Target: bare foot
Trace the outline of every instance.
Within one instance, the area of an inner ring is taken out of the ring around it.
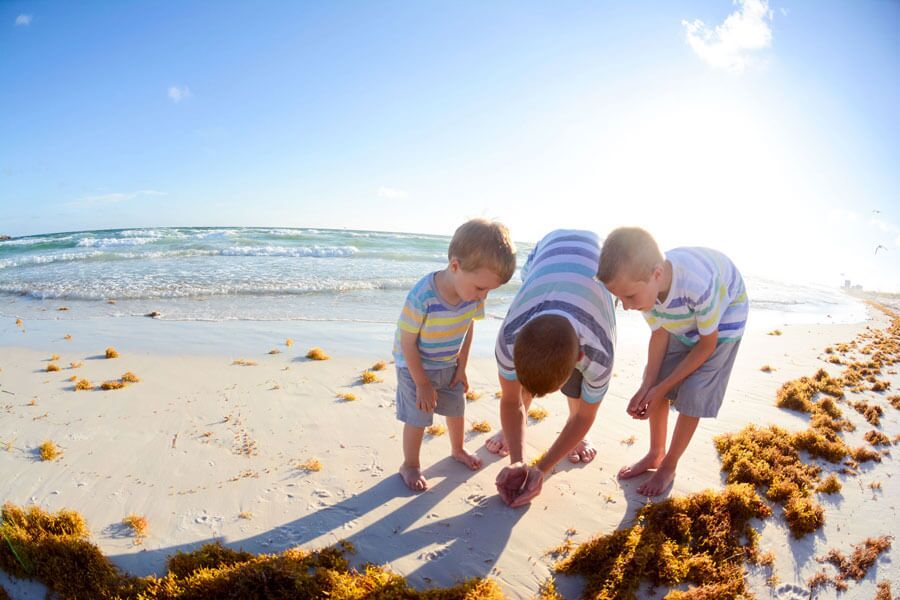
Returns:
[[[665,455],[660,455],[649,453],[637,462],[631,465],[623,467],[618,473],[618,479],[628,479],[634,477],[643,473],[650,469],[655,469],[660,465]]]
[[[637,492],[645,496],[657,496],[663,493],[673,483],[675,476],[675,470],[665,467],[659,467],[651,478],[638,487]]]
[[[410,490],[417,492],[425,491],[428,487],[428,483],[423,476],[419,467],[410,467],[402,464],[399,469],[399,473]]]
[[[491,437],[484,443],[489,452],[503,456],[507,456],[509,453],[502,431]]]
[[[459,451],[453,452],[451,457],[473,470],[479,469],[482,465],[481,459],[464,449],[464,448]]]
[[[588,439],[584,439],[573,449],[569,456],[569,461],[573,463],[589,463],[596,457],[597,451]]]

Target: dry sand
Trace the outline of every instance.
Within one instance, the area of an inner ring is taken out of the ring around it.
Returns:
[[[449,458],[447,437],[426,438],[421,459],[432,488],[418,495],[408,491],[395,471],[400,461],[400,424],[394,419],[394,366],[382,372],[383,382],[361,386],[358,374],[378,360],[390,360],[388,344],[343,344],[292,332],[257,340],[255,351],[216,355],[216,350],[180,356],[191,340],[168,339],[172,352],[134,350],[127,335],[108,336],[122,356],[114,360],[100,357],[108,344],[96,323],[81,323],[77,343],[63,339],[61,328],[46,327],[38,341],[7,323],[0,331],[0,500],[52,510],[75,509],[87,519],[95,542],[119,567],[137,575],[163,573],[166,556],[216,539],[251,552],[273,552],[297,545],[316,548],[347,538],[359,549],[354,561],[387,564],[417,587],[448,585],[467,577],[484,576],[497,580],[510,598],[530,598],[551,574],[545,551],[561,542],[572,527],[576,543],[630,524],[635,510],[648,500],[634,492],[646,475],[623,483],[614,479],[619,467],[642,456],[648,442],[646,423],[626,416],[625,405],[640,381],[646,336],[619,339],[615,377],[591,434],[600,454],[589,466],[560,464],[532,506],[516,511],[503,506],[492,481],[506,460],[488,454],[482,445],[490,434],[467,432],[467,446],[483,458],[485,466],[475,474]],[[745,336],[720,417],[702,422],[680,466],[671,496],[724,486],[712,437],[753,424],[806,428],[806,418],[775,408],[775,392],[782,382],[824,368],[837,375],[841,368],[824,362],[824,347],[853,338],[867,326],[885,328],[888,320],[874,311],[868,324],[782,327],[781,337],[752,330]],[[758,597],[806,598],[805,580],[821,567],[812,558],[834,547],[844,550],[870,536],[896,533],[899,477],[894,457],[863,466],[860,477],[847,479],[840,495],[820,497],[828,520],[822,531],[793,541],[779,512],[761,526],[761,549],[774,551],[780,584],[770,589],[761,574],[750,574],[751,587]],[[483,352],[469,365],[470,386],[484,395],[467,405],[467,421],[486,420],[499,429],[496,370],[493,360]],[[528,424],[527,452],[534,457],[550,445],[566,420],[565,398],[555,395],[536,401],[550,413],[542,422]],[[899,589],[897,543],[863,582],[852,587],[846,598],[873,598],[875,582],[888,579]],[[142,380],[121,390],[75,392],[69,376],[85,377],[97,384],[130,370]],[[147,538],[138,546],[119,522],[130,513],[144,514],[150,523]],[[41,598],[41,586],[0,577],[0,583],[16,598]],[[858,413],[843,409],[859,430],[844,436],[852,446],[861,445],[863,433],[871,428]],[[64,451],[56,462],[41,462],[36,447],[49,438]],[[899,433],[898,414],[883,401],[882,431],[892,437]],[[566,598],[579,596],[581,581],[562,577],[556,583]],[[304,359],[307,348],[322,345],[333,358],[322,362]],[[305,472],[298,465],[314,457],[323,464],[320,472]],[[47,358],[58,353],[61,371],[46,373]],[[190,327],[168,324],[169,329],[189,338]],[[359,397],[352,403],[335,397],[346,390]],[[256,360],[257,366],[234,366],[237,358]],[[900,387],[898,375],[888,375],[894,395]],[[765,363],[777,369],[770,374],[759,371]],[[68,369],[71,361],[83,361],[81,368]],[[866,487],[880,481],[881,491]],[[831,589],[818,597],[836,597]]]

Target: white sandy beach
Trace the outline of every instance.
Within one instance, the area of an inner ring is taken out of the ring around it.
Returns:
[[[509,510],[496,495],[493,480],[505,461],[487,453],[482,444],[489,434],[467,433],[467,446],[484,458],[485,466],[474,474],[449,458],[447,437],[425,438],[422,460],[431,488],[421,495],[408,492],[398,475],[400,424],[394,419],[394,366],[382,372],[384,382],[361,386],[358,374],[378,360],[390,360],[390,330],[363,325],[327,332],[314,323],[256,324],[251,330],[235,324],[162,322],[151,319],[85,320],[66,314],[66,320],[26,321],[23,332],[10,321],[0,326],[0,442],[11,444],[8,451],[0,449],[0,499],[22,505],[35,504],[47,510],[74,509],[86,517],[94,541],[120,568],[137,575],[163,573],[166,556],[214,540],[253,552],[275,552],[297,545],[315,549],[346,538],[358,548],[353,562],[387,564],[418,588],[449,585],[465,577],[484,576],[497,580],[510,598],[529,598],[552,573],[546,551],[564,541],[566,529],[575,528],[575,543],[629,525],[636,509],[648,500],[634,491],[645,476],[622,483],[614,478],[619,467],[642,456],[647,444],[647,423],[630,419],[624,410],[643,370],[645,334],[619,335],[615,377],[591,434],[600,454],[589,466],[560,464],[540,495],[527,509]],[[775,407],[775,392],[783,382],[824,368],[835,375],[842,369],[822,360],[825,346],[851,340],[867,327],[885,328],[888,319],[874,310],[867,324],[786,326],[778,337],[756,328],[746,334],[719,419],[703,421],[680,466],[671,496],[725,485],[712,437],[753,424],[805,428],[806,419]],[[751,570],[750,585],[757,597],[804,598],[805,580],[822,567],[812,559],[834,547],[846,551],[867,537],[896,533],[900,480],[895,459],[888,455],[880,464],[863,464],[859,478],[845,478],[842,492],[832,497],[817,495],[827,511],[825,528],[798,541],[791,538],[779,509],[761,527],[761,548],[775,551],[779,585],[767,587],[765,573]],[[469,370],[470,387],[484,394],[467,406],[467,421],[485,420],[499,429],[496,369],[490,354],[492,329],[483,326]],[[566,417],[565,401],[559,394],[536,401],[550,412],[545,421],[528,424],[527,443],[531,457],[550,446]],[[852,586],[845,598],[873,598],[876,580],[900,584],[900,549],[896,544],[861,583]],[[130,370],[142,380],[120,391],[73,391],[72,374],[98,384]],[[147,538],[138,546],[119,523],[129,512],[144,515],[150,523]],[[885,408],[880,430],[892,438],[899,433],[898,414],[878,393],[864,394]],[[41,598],[41,586],[3,577],[0,582],[14,598]],[[858,428],[844,437],[851,446],[863,445],[862,434],[873,428],[844,404],[844,413]],[[36,448],[50,438],[64,451],[56,462],[41,462]],[[577,598],[583,585],[577,578],[557,577],[557,587],[566,598]],[[323,363],[302,358],[311,346],[322,346],[333,358]],[[312,457],[322,461],[321,472],[306,473],[297,465]],[[59,355],[60,372],[44,371],[52,354]],[[359,396],[355,402],[340,401],[335,395],[348,390]],[[120,351],[117,360],[101,357],[107,345]],[[237,358],[256,360],[257,366],[232,366]],[[900,387],[900,377],[890,374],[891,395]],[[816,597],[837,597],[833,587]],[[771,374],[759,371],[764,363],[776,368]],[[636,331],[630,316],[621,328]],[[882,483],[880,491],[867,487],[874,480]],[[78,369],[67,368],[73,360],[85,363]],[[642,597],[662,597],[666,589]]]

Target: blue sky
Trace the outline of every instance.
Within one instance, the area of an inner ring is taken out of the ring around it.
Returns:
[[[749,272],[784,279],[837,283],[845,277],[879,289],[900,291],[900,35],[900,3],[885,1],[737,1],[609,3],[563,1],[553,2],[137,2],[5,2],[0,5],[0,231],[12,235],[101,228],[194,225],[279,225],[450,233],[464,218],[483,216],[504,220],[519,240],[534,240],[553,227],[585,227],[604,233],[616,226],[635,223],[651,230],[663,246],[706,245],[721,248]]]

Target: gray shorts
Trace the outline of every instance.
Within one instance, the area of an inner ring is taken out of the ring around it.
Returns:
[[[706,418],[716,417],[722,403],[732,368],[740,343],[739,341],[719,344],[707,360],[677,386],[670,390],[667,395],[674,409],[687,416]],[[691,347],[684,344],[674,336],[670,335],[667,351],[656,384],[671,374],[690,352]]]
[[[573,398],[582,398],[582,390],[583,376],[581,372],[576,369],[573,369],[572,373],[564,385],[560,388],[560,392],[563,393],[566,397]]]
[[[437,393],[437,403],[434,413],[419,410],[416,405],[416,386],[407,368],[397,367],[397,376],[396,413],[398,420],[409,425],[423,428],[433,424],[433,414],[438,414],[450,417],[463,417],[465,407],[465,393],[463,384],[459,383],[453,388],[449,387],[457,368],[453,366],[437,370],[426,370],[425,372]]]

